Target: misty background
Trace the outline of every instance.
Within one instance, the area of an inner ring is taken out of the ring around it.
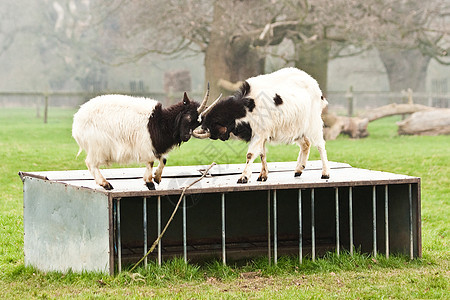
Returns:
[[[203,93],[207,82],[211,83],[211,98],[232,93],[230,85],[254,75],[271,72],[286,66],[296,66],[315,77],[329,100],[331,109],[344,109],[351,89],[359,110],[403,100],[412,92],[415,103],[449,108],[450,69],[449,46],[450,1],[386,0],[357,1],[353,0],[229,0],[225,1],[205,0],[154,1],[134,0],[41,0],[37,1],[17,0],[0,3],[0,107],[13,106],[34,106],[42,104],[44,94],[48,95],[50,106],[77,106],[96,94],[115,93],[143,95],[154,98],[167,104],[176,101],[180,92],[186,90],[198,101]]]

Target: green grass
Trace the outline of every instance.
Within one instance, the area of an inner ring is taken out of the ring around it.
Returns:
[[[358,254],[351,256],[344,253],[340,257],[330,254],[313,262],[307,259],[300,266],[295,258],[281,257],[277,266],[269,265],[266,258],[256,258],[243,265],[233,264],[225,267],[219,262],[213,261],[203,265],[186,264],[178,259],[165,262],[162,267],[150,263],[148,269],[138,268],[136,273],[125,272],[115,277],[93,273],[44,273],[24,266],[23,247],[23,222],[22,183],[17,175],[18,171],[85,169],[84,154],[76,158],[78,148],[71,136],[71,123],[74,110],[60,109],[50,109],[48,124],[43,124],[32,109],[7,109],[0,110],[0,237],[0,298],[190,298],[213,299],[220,298],[229,299],[252,298],[264,299],[301,298],[396,298],[409,299],[426,298],[435,299],[450,298],[450,136],[425,137],[397,135],[395,122],[400,119],[393,117],[369,123],[370,138],[353,140],[341,136],[337,140],[326,142],[329,160],[348,163],[352,166],[417,176],[422,178],[422,220],[423,258],[411,261],[404,257],[393,256],[388,260],[379,255],[376,260],[369,256]],[[213,161],[223,164],[230,163],[244,163],[247,144],[237,141],[226,142],[203,140],[191,140],[172,152],[168,160],[168,165],[209,164]],[[268,161],[284,161],[297,160],[298,146],[270,145],[268,151]],[[316,149],[311,152],[310,160],[320,159]]]

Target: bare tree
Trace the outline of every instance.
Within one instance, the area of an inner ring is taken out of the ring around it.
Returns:
[[[8,50],[13,43],[17,32],[14,30],[10,30],[6,28],[4,24],[0,23],[0,55],[1,55]],[[4,13],[3,11],[0,15],[0,20],[4,20],[3,13]]]
[[[425,86],[426,72],[430,61],[433,59],[442,64],[450,65],[450,60],[444,58],[448,56],[450,42],[449,38],[450,30],[449,18],[450,14],[450,1],[437,1],[431,0],[426,2],[415,0],[398,1],[397,5],[390,9],[384,14],[379,16],[382,21],[389,24],[392,28],[389,35],[384,36],[380,39],[374,41],[375,46],[379,49],[380,57],[386,68],[390,85],[391,91],[399,91],[411,88],[417,91],[425,91]]]
[[[435,59],[441,63],[447,63],[444,58],[448,56],[449,36],[448,18],[450,14],[449,7],[449,1],[435,1],[401,0],[364,1],[350,0],[336,0],[332,2],[325,0],[308,1],[288,0],[288,10],[284,12],[286,20],[292,20],[292,24],[297,22],[295,28],[289,28],[285,37],[293,41],[294,49],[294,55],[283,56],[286,62],[290,62],[311,74],[318,80],[322,87],[326,90],[327,64],[329,59],[357,54],[374,47],[378,49],[387,71],[392,90],[399,90],[414,87],[422,88],[426,69],[430,60]]]
[[[67,82],[72,79],[78,83],[82,89],[90,92],[102,89],[106,85],[102,71],[105,66],[94,58],[101,51],[103,46],[99,29],[103,28],[104,24],[97,26],[93,25],[92,10],[90,1],[76,1],[55,0],[39,2],[37,9],[40,15],[36,18],[34,26],[28,30],[40,37],[38,42],[39,52],[39,56],[49,81],[49,87],[53,89],[60,89],[64,88]]]
[[[205,75],[207,81],[211,82],[211,94],[220,94],[220,89],[217,85],[219,78],[234,82],[264,72],[264,53],[252,42],[263,30],[265,25],[269,23],[278,13],[279,1],[261,0],[232,0],[228,1],[196,0],[173,1],[157,0],[149,2],[141,1],[116,0],[109,10],[115,11],[104,18],[113,18],[119,20],[119,27],[116,34],[123,39],[122,55],[135,60],[151,53],[155,53],[176,56],[181,54],[196,53],[200,52],[204,53]],[[104,6],[99,10],[108,11]]]
[[[211,82],[213,93],[219,93],[220,89],[216,86],[219,79],[235,82],[262,72],[264,67],[264,56],[271,51],[271,47],[286,39],[291,40],[295,51],[293,56],[283,56],[285,60],[313,75],[319,82],[322,88],[326,90],[327,64],[330,58],[358,53],[372,47],[391,49],[417,49],[426,56],[438,59],[447,56],[447,50],[443,49],[448,35],[445,19],[448,15],[448,7],[441,1],[430,0],[425,4],[416,0],[370,0],[366,1],[352,0],[311,0],[231,0],[227,1],[211,0],[156,0],[149,2],[141,0],[114,0],[106,7],[99,4],[99,11],[105,12],[99,18],[116,20],[115,31],[109,36],[123,41],[122,53],[133,59],[138,59],[150,53],[173,55],[201,52],[205,54],[205,64],[206,80]]]
[[[31,26],[28,20],[24,22],[19,22],[15,19],[18,12],[20,11],[22,3],[18,1],[17,1],[3,3],[0,7],[0,55],[1,55],[8,51],[13,44],[18,35],[19,35],[30,30]]]

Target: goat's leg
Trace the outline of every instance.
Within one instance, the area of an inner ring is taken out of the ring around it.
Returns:
[[[159,164],[155,173],[155,176],[154,181],[159,184],[160,183],[163,170],[164,167],[167,161],[166,158],[161,157],[159,160]]]
[[[256,157],[262,153],[265,141],[262,139],[255,139],[250,142],[250,144],[248,149],[247,156],[246,165],[242,174],[237,183],[247,183],[251,175],[251,166]]]
[[[146,163],[146,169],[143,178],[148,189],[150,190],[154,190],[155,188],[155,186],[153,180],[153,176],[152,171],[153,173],[153,168],[154,162],[152,161]]]
[[[91,173],[94,178],[96,183],[101,186],[106,190],[111,190],[114,188],[113,187],[102,175],[99,169],[99,165],[97,164],[91,163],[87,158],[86,160],[86,164],[90,173]]]
[[[262,167],[261,170],[260,174],[257,180],[258,181],[266,181],[268,177],[268,169],[266,157],[266,151],[264,143],[263,146],[261,154],[260,153]]]
[[[322,174],[321,179],[329,179],[330,175],[330,170],[328,166],[328,162],[327,155],[325,147],[325,142],[323,139],[317,144],[317,148],[319,152],[321,158],[322,164]]]
[[[304,137],[297,141],[297,142],[300,147],[300,151],[298,156],[297,165],[295,171],[295,177],[301,176],[301,175],[303,171],[306,167],[306,163],[309,157],[310,149],[311,144],[308,138]]]

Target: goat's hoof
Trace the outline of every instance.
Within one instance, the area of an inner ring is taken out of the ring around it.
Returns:
[[[152,180],[158,184],[160,184],[161,178],[156,177]]]
[[[302,174],[302,172],[295,172],[294,177],[300,177]]]
[[[321,179],[328,179],[331,177],[328,175],[323,175],[322,174]]]
[[[146,182],[146,185],[149,190],[155,190],[155,184],[152,182]]]
[[[101,186],[106,190],[112,190],[114,189],[112,185],[108,182],[107,182],[103,185]]]
[[[239,178],[237,182],[238,183],[244,184],[248,182],[248,178],[246,176],[242,176],[244,177]]]
[[[267,175],[260,175],[257,180],[258,181],[262,181],[263,182],[267,181],[267,177],[268,179]]]

